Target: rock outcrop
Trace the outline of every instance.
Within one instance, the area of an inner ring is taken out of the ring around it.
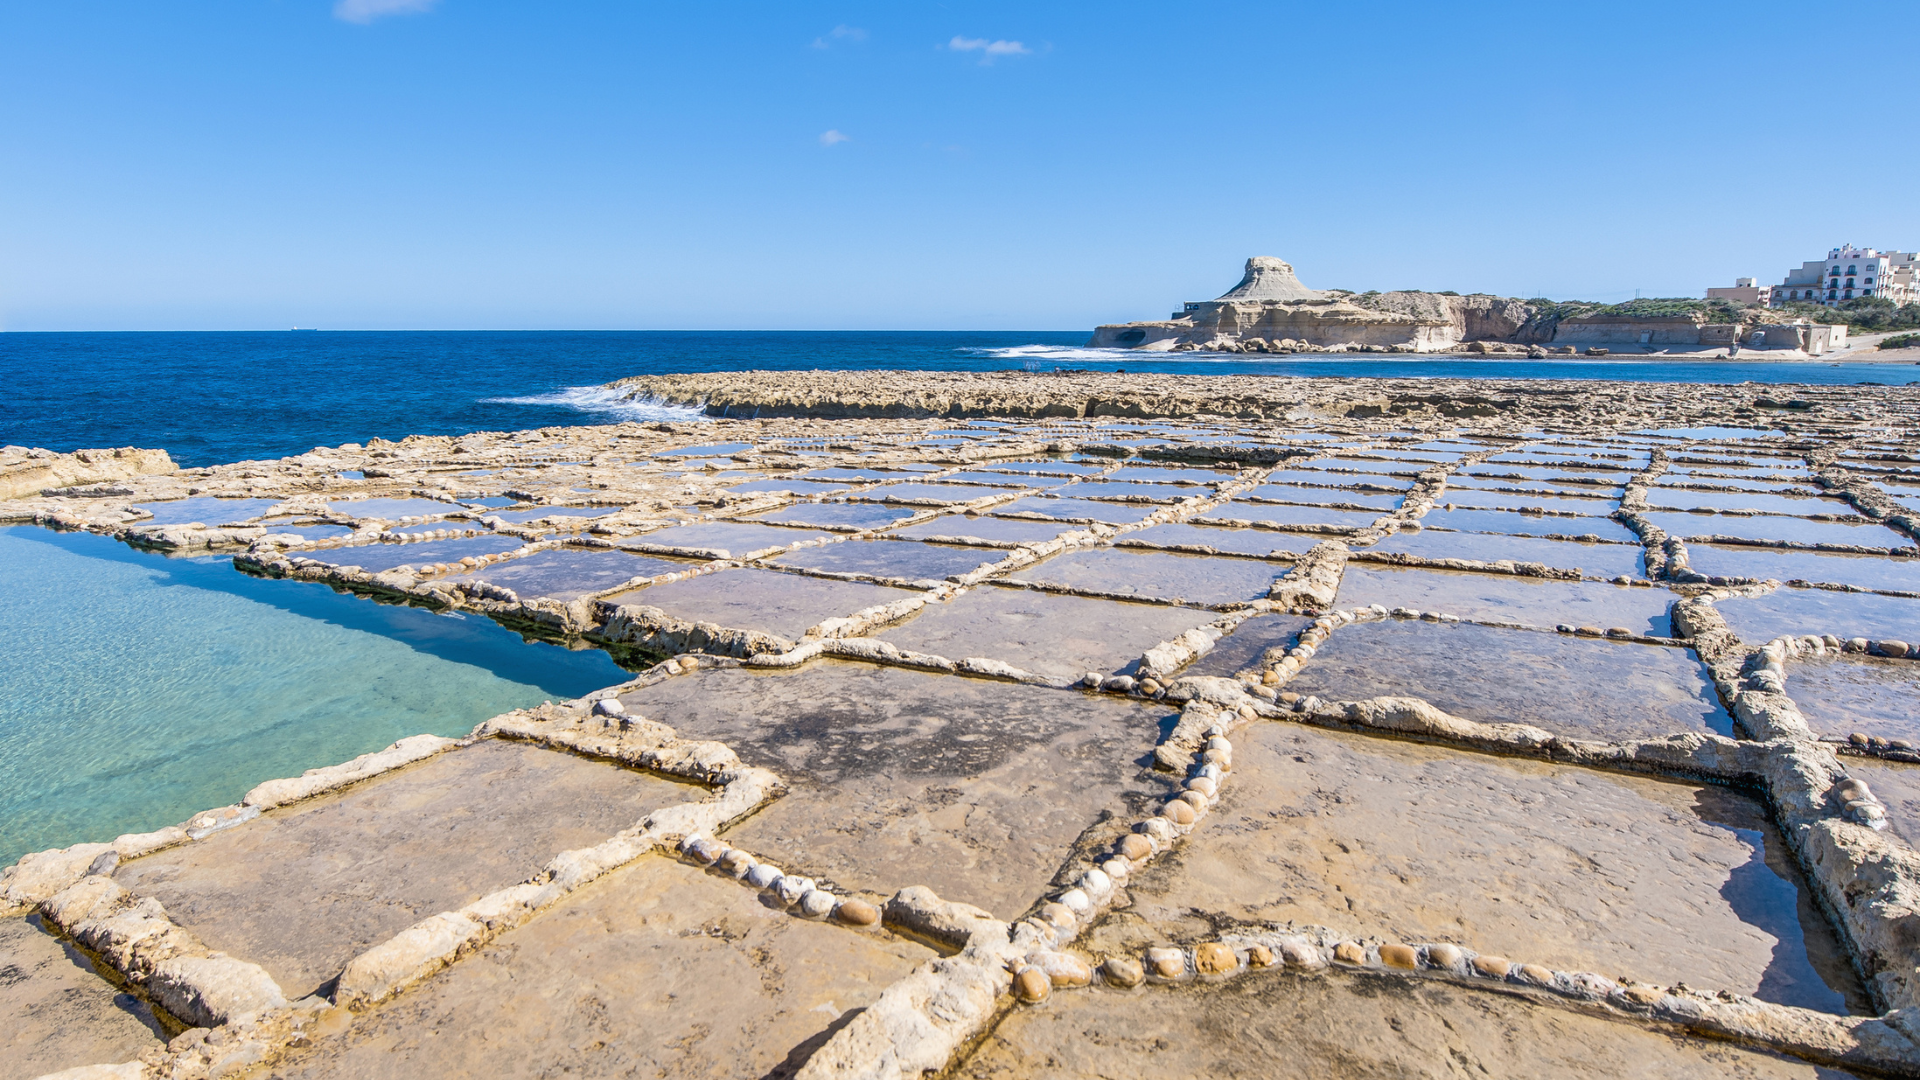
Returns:
[[[1250,353],[1350,352],[1428,353],[1454,351],[1538,356],[1573,353],[1585,346],[1625,347],[1648,352],[1739,347],[1819,355],[1845,341],[1844,328],[1779,323],[1782,313],[1756,308],[1688,309],[1689,301],[1653,301],[1611,306],[1580,302],[1559,303],[1494,296],[1408,291],[1354,293],[1346,290],[1317,291],[1302,285],[1289,263],[1273,257],[1250,257],[1240,284],[1215,300],[1190,302],[1166,319],[1097,326],[1089,346],[1157,351],[1208,351]]]
[[[30,497],[50,490],[101,484],[143,475],[162,475],[174,472],[178,469],[164,450],[135,448],[85,449],[67,453],[17,446],[0,447],[0,500]]]
[[[1276,257],[1250,257],[1240,284],[1215,300],[1189,303],[1167,320],[1102,326],[1095,330],[1091,346],[1183,351],[1192,349],[1268,352],[1340,351],[1428,352],[1449,350],[1463,341],[1483,336],[1510,340],[1534,319],[1535,309],[1524,302],[1484,296],[1463,297],[1421,292],[1361,293],[1311,290],[1300,282],[1290,264]]]

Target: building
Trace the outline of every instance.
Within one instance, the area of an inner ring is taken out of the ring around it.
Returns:
[[[1721,299],[1748,304],[1767,305],[1773,288],[1769,286],[1758,286],[1754,277],[1736,278],[1736,285],[1732,287],[1710,287],[1706,293],[1706,299]]]
[[[1829,250],[1826,260],[1805,262],[1798,270],[1790,271],[1782,285],[1771,288],[1771,304],[1776,307],[1786,303],[1816,303],[1826,306],[1836,306],[1848,300],[1864,297],[1883,297],[1900,305],[1920,299],[1920,256],[1912,252],[1884,252],[1870,248],[1856,248],[1849,244]]]

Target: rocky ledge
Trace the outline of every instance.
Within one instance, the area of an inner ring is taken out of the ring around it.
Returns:
[[[1316,379],[1251,375],[1231,377],[1080,371],[921,372],[877,371],[738,371],[631,377],[606,384],[635,401],[698,406],[715,418],[1046,418],[1053,417],[1186,418],[1202,416],[1299,421],[1344,418],[1491,418],[1527,424],[1550,421],[1640,424],[1745,421],[1778,414],[1789,398],[1794,412],[1855,420],[1896,417],[1920,399],[1920,387],[1876,387],[1869,397],[1850,387],[1714,387],[1703,393],[1698,385],[1559,380],[1375,379]]]

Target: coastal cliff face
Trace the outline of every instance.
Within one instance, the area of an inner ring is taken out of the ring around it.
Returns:
[[[1289,264],[1271,257],[1250,258],[1241,283],[1216,300],[1188,303],[1169,319],[1097,326],[1089,346],[1157,351],[1208,351],[1252,353],[1344,352],[1416,353],[1465,351],[1544,355],[1549,350],[1571,354],[1575,345],[1694,349],[1725,347],[1738,342],[1747,347],[1804,351],[1813,356],[1824,350],[1804,329],[1751,336],[1753,328],[1776,324],[1782,315],[1762,308],[1737,312],[1623,313],[1594,304],[1535,301],[1481,294],[1461,295],[1415,291],[1353,293],[1342,290],[1316,291],[1302,286]]]
[[[126,447],[110,449],[85,449],[63,454],[36,448],[9,446],[0,449],[0,500],[28,497],[53,489],[100,484],[145,475],[164,475],[178,470],[165,450]]]
[[[1429,352],[1447,350],[1469,340],[1536,342],[1551,339],[1552,326],[1538,326],[1540,311],[1525,301],[1489,296],[1461,296],[1409,291],[1361,294],[1307,289],[1284,260],[1268,257],[1249,258],[1241,283],[1214,301],[1187,304],[1184,311],[1167,320],[1100,326],[1094,333],[1091,346],[1160,350]]]

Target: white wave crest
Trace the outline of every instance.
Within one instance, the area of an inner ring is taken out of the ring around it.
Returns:
[[[966,350],[981,356],[997,359],[1028,361],[1032,360],[1055,361],[1089,360],[1103,362],[1123,362],[1129,358],[1139,361],[1143,355],[1133,350],[1079,347],[1034,344],[999,348],[985,348]]]
[[[671,403],[652,395],[633,395],[626,391],[597,385],[565,388],[542,394],[482,399],[484,403],[556,406],[633,421],[686,421],[707,419],[701,406]]]

